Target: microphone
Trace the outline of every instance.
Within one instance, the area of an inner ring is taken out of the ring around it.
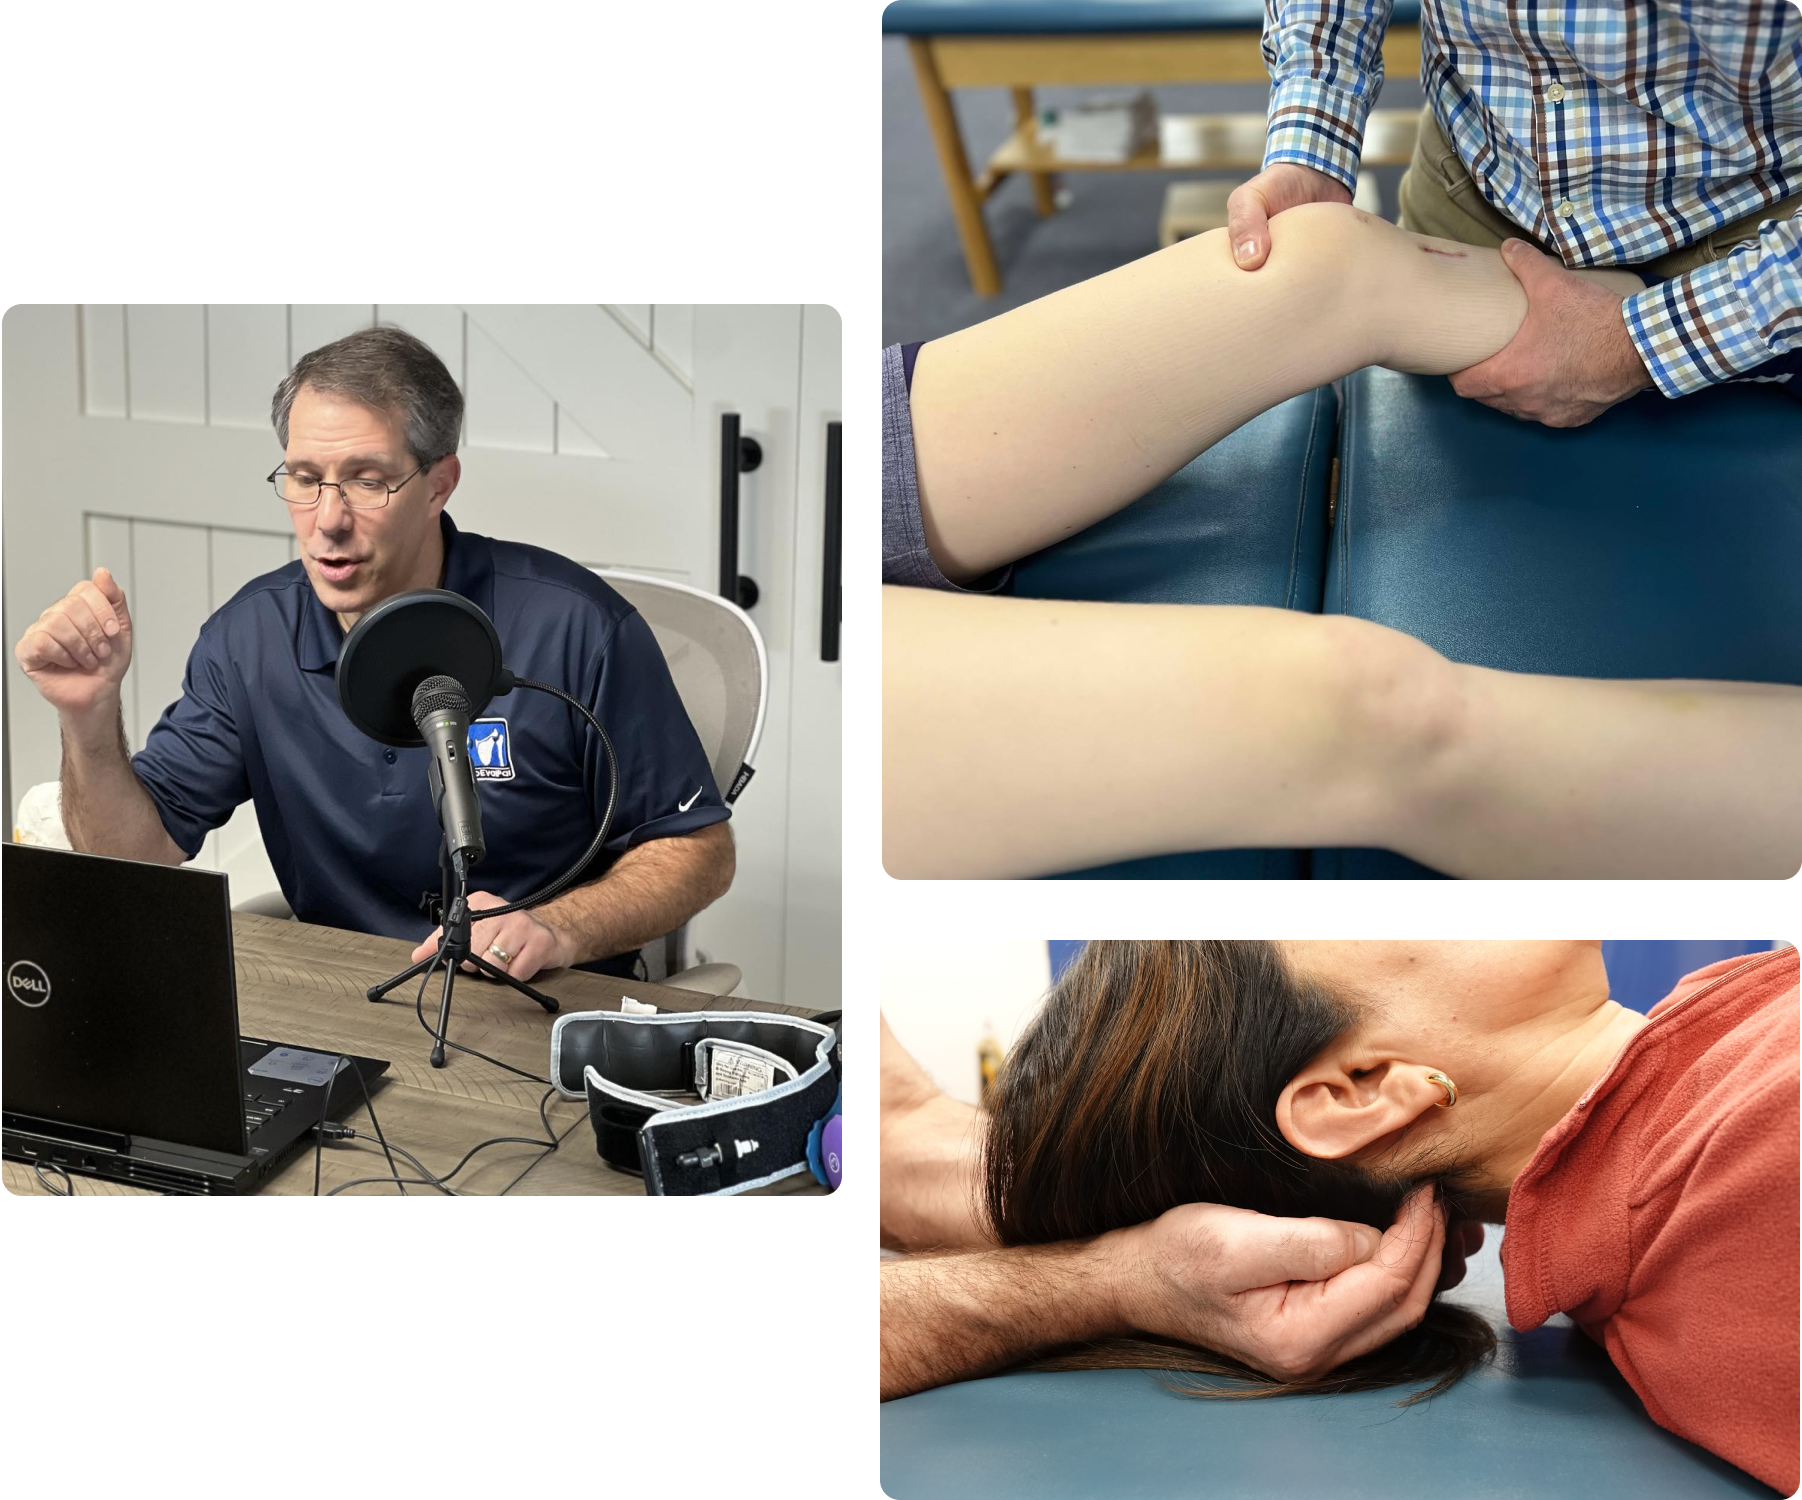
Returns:
[[[486,854],[473,771],[468,762],[467,727],[497,694],[511,692],[515,682],[502,663],[500,645],[490,618],[470,600],[447,590],[429,589],[394,595],[364,614],[342,642],[336,674],[337,697],[348,719],[365,735],[388,746],[427,746],[433,751],[427,774],[453,868],[462,876]]]
[[[464,876],[486,853],[476,783],[468,756],[468,732],[472,711],[467,693],[455,678],[438,674],[422,680],[413,692],[411,704],[413,722],[431,755],[428,777],[452,863]]]

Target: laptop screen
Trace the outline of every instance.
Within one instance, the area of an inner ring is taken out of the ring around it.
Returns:
[[[227,877],[214,872],[176,868],[8,843],[0,854],[0,960],[5,972],[0,1091],[5,1111],[45,1122],[145,1137],[241,1155],[246,1149]]]

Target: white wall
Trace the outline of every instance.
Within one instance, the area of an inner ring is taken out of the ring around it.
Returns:
[[[881,953],[881,999],[883,1012],[896,1037],[947,1095],[975,1105],[979,1096],[978,1044],[993,1035],[1007,1052],[1036,1011],[1050,984],[1049,948],[1044,941],[1004,939],[906,938],[895,936]]]

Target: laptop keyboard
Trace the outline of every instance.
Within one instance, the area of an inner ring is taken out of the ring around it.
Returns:
[[[253,1090],[247,1089],[244,1094],[245,1116],[247,1134],[252,1135],[282,1111],[288,1101],[276,1094],[262,1095]]]

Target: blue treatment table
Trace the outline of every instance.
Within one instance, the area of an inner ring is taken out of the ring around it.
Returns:
[[[1135,505],[1018,565],[1014,592],[1025,596],[1150,602],[1251,603],[1360,616],[1403,630],[1458,661],[1517,671],[1602,677],[1698,678],[1802,684],[1802,404],[1773,386],[1738,384],[1672,402],[1654,394],[1623,404],[1587,428],[1560,431],[1518,421],[1456,396],[1447,380],[1369,369],[1347,377],[1337,433],[1330,389],[1299,397],[1248,423]],[[1086,878],[1432,878],[1434,871],[1382,850],[1249,851],[1164,856],[1075,873]],[[1330,539],[1325,529],[1331,461],[1340,464]]]
[[[1317,612],[1327,566],[1329,485],[1339,402],[1330,386],[1295,398],[1259,416],[1218,443],[1144,498],[1096,525],[1016,564],[1011,592],[1023,597],[1165,603],[1265,605]],[[1301,878],[1307,862],[1300,850],[1243,850],[1171,855],[1133,860],[1077,873],[1084,878]]]
[[[1044,86],[1119,86],[1267,82],[1260,46],[1264,16],[1261,0],[895,0],[883,11],[883,31],[906,36],[925,116],[933,137],[972,286],[978,296],[996,295],[1002,282],[981,206],[1009,175],[1028,174],[1040,216],[1055,212],[1053,181],[1058,173],[1103,170],[1243,170],[1247,176],[1262,164],[1263,116],[1208,116],[1211,143],[1203,159],[1166,162],[1155,146],[1120,164],[1062,160],[1037,132],[1033,89]],[[978,175],[971,170],[950,92],[971,87],[1001,87],[1011,91],[1016,128]],[[1397,0],[1383,50],[1386,72],[1393,78],[1419,75],[1418,0]],[[1365,163],[1406,162],[1413,143],[1412,111],[1405,130],[1385,129],[1378,110],[1366,128]]]
[[[1387,624],[1423,641],[1454,660],[1513,671],[1609,678],[1695,678],[1802,684],[1802,405],[1774,386],[1736,384],[1672,402],[1654,393],[1622,404],[1585,429],[1557,430],[1518,421],[1455,395],[1448,381],[1368,368],[1345,381],[1338,502],[1322,608]],[[1326,850],[1312,858],[1315,878],[1425,878],[1433,871],[1384,851]]]
[[[1198,1401],[1171,1393],[1162,1374],[1144,1371],[1021,1373],[949,1386],[885,1404],[881,1414],[881,1484],[892,1500],[1108,1500],[1448,1500],[1713,1500],[1717,1497],[1772,1497],[1776,1492],[1735,1467],[1658,1427],[1600,1349],[1573,1327],[1548,1325],[1526,1336],[1508,1331],[1496,1366],[1469,1377],[1439,1399],[1397,1410],[1405,1391],[1231,1402]]]

